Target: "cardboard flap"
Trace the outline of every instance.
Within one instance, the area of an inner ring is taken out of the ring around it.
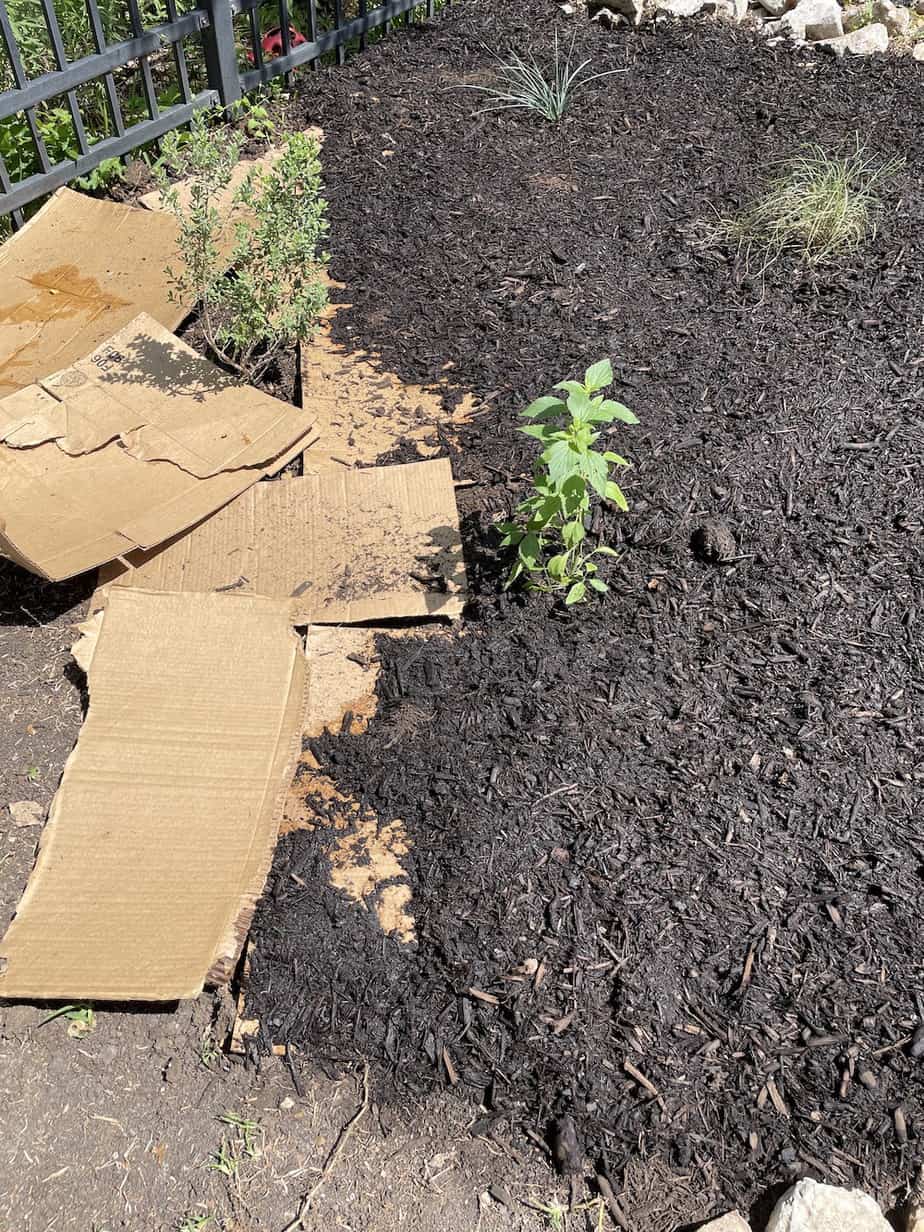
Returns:
[[[14,918],[0,945],[0,997],[163,1001],[197,995],[207,977],[228,974],[267,872],[300,743],[306,686],[306,657],[290,625],[286,603],[253,596],[177,595],[121,590],[110,599],[89,658],[89,711],[52,805],[35,866]]]
[[[55,581],[89,569],[139,548],[152,548],[213,513],[266,474],[283,465],[293,450],[310,440],[312,420],[305,412],[231,379],[150,318],[141,315],[87,357],[0,402],[0,433],[13,439],[0,444],[0,553]],[[34,439],[50,428],[42,440],[24,445],[25,435]]]
[[[104,603],[107,584],[155,589],[251,593],[289,599],[293,623],[345,623],[433,615],[458,616],[465,602],[466,581],[450,462],[440,460],[379,468],[334,471],[259,485],[186,534],[152,552],[136,554],[101,571],[96,603]]]
[[[164,271],[176,258],[178,223],[169,215],[132,207],[61,188],[27,224],[0,247],[0,397],[34,383],[46,373],[68,365],[88,353],[143,311],[168,328],[175,328],[193,306],[172,301]]]

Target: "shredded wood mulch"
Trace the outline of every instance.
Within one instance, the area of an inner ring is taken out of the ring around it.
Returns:
[[[487,408],[448,445],[458,479],[473,597],[464,637],[380,640],[383,673],[378,713],[367,732],[312,741],[322,768],[385,823],[400,817],[408,829],[418,944],[404,947],[381,936],[374,919],[328,886],[328,831],[291,833],[279,845],[271,888],[258,911],[248,1010],[261,1018],[265,1044],[291,1042],[326,1067],[365,1057],[374,1062],[379,1103],[443,1086],[471,1098],[476,1132],[502,1125],[540,1138],[569,1115],[590,1162],[617,1183],[628,1160],[647,1155],[726,1204],[748,1206],[771,1186],[804,1174],[867,1187],[889,1202],[920,1161],[924,1116],[924,986],[920,950],[922,907],[922,476],[924,153],[924,77],[912,61],[809,58],[722,26],[698,22],[616,34],[565,21],[545,0],[499,5],[473,1],[454,6],[441,21],[397,34],[340,72],[299,77],[300,115],[323,126],[335,278],[348,288],[334,326],[341,342],[378,352],[384,367],[422,385],[450,378]],[[607,598],[569,611],[543,596],[505,595],[492,521],[524,496],[533,443],[516,433],[518,409],[606,353],[615,359],[618,392],[642,421],[612,439],[636,464],[626,483],[630,514],[596,513],[592,532],[621,550]],[[877,232],[854,258],[812,271],[787,257],[759,279],[734,252],[709,244],[709,220],[752,199],[770,165],[809,139],[835,150],[851,146],[857,132],[875,155],[908,160],[890,188]],[[456,88],[491,71],[490,50],[550,49],[556,25],[576,31],[576,54],[622,72],[588,87],[558,130],[521,113],[477,114],[480,97]]]

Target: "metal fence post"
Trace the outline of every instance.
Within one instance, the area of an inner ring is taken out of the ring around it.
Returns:
[[[227,107],[240,99],[242,94],[233,23],[232,0],[197,0],[197,7],[207,14],[208,25],[201,31],[209,86],[217,91],[222,105]]]

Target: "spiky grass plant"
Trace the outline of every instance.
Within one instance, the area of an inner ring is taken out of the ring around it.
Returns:
[[[562,119],[577,91],[597,80],[627,70],[618,68],[588,75],[584,72],[592,62],[589,58],[574,66],[574,37],[567,53],[563,58],[556,30],[555,34],[552,65],[542,67],[531,53],[527,59],[514,52],[508,61],[498,58],[499,85],[464,84],[461,88],[486,94],[492,101],[480,109],[480,113],[503,110],[529,110],[539,115],[549,123],[557,123]]]
[[[809,265],[823,264],[858,250],[867,237],[875,234],[876,215],[881,207],[879,191],[904,164],[900,158],[881,163],[870,156],[857,137],[853,152],[835,156],[816,144],[807,146],[779,166],[763,194],[737,216],[723,219],[718,226],[720,237],[737,242],[750,268],[760,256],[762,273],[786,251],[793,251]]]

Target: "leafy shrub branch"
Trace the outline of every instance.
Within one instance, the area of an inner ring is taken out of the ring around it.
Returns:
[[[302,133],[288,137],[279,157],[269,169],[254,169],[232,193],[233,245],[229,256],[226,231],[229,224],[215,202],[229,193],[243,142],[242,136],[225,128],[216,134],[203,116],[195,118],[189,134],[171,133],[162,140],[162,157],[154,171],[166,205],[179,221],[179,266],[167,270],[174,300],[197,303],[206,341],[216,359],[253,381],[265,373],[282,350],[311,335],[328,300],[323,270],[328,257],[322,246],[327,233],[326,203],[321,196],[321,172],[318,141]],[[183,195],[172,182],[175,177],[187,183]]]
[[[604,427],[616,421],[632,425],[638,422],[634,414],[621,403],[605,398],[600,392],[613,382],[611,363],[605,358],[587,369],[583,382],[565,380],[554,387],[566,396],[545,395],[532,403],[520,414],[534,421],[520,431],[536,439],[543,448],[533,478],[533,492],[517,506],[514,519],[499,524],[503,546],[515,549],[516,555],[506,585],[521,581],[530,589],[549,591],[566,590],[565,603],[571,605],[586,599],[588,588],[603,593],[608,585],[598,577],[595,556],[616,556],[614,550],[605,545],[591,546],[587,541],[585,524],[593,493],[626,512],[628,505],[622,490],[611,477],[614,468],[629,467],[627,460],[615,452],[595,449]]]

